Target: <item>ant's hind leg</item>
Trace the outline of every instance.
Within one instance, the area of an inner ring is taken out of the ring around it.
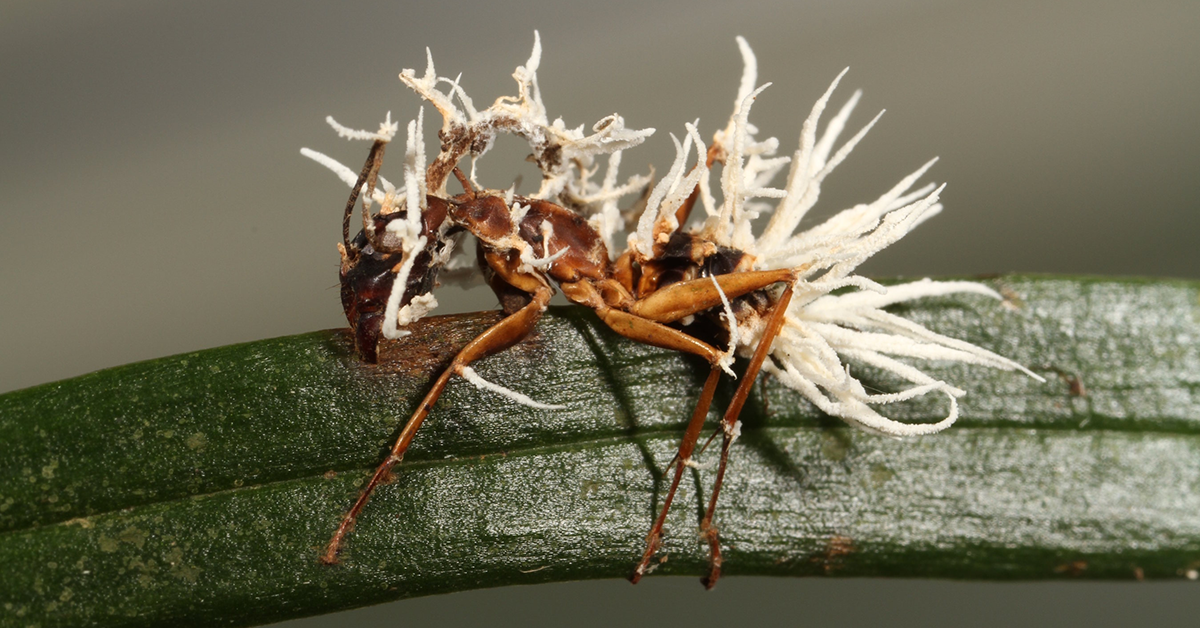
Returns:
[[[602,306],[597,309],[597,314],[610,328],[623,336],[642,343],[701,356],[709,362],[711,369],[673,462],[674,473],[670,487],[659,514],[646,537],[646,550],[630,579],[635,585],[648,570],[649,564],[660,545],[663,526],[681,479],[684,467],[689,463],[712,400],[720,375],[719,362],[722,356],[715,348],[680,331],[645,318],[615,309]]]
[[[720,374],[720,370],[714,367],[710,372],[676,455],[673,459],[675,467],[671,484],[659,514],[646,537],[646,548],[641,560],[629,580],[636,585],[647,572],[651,561],[660,546],[663,526],[681,479],[684,468],[690,460],[713,398]]]
[[[713,524],[715,509],[726,469],[731,445],[735,434],[738,417],[751,390],[763,363],[768,355],[773,341],[780,333],[792,295],[792,286],[789,284],[774,307],[762,337],[721,422],[723,441],[719,464],[708,507],[700,527],[701,535],[708,541],[710,548],[710,574],[701,580],[707,588],[712,588],[719,577],[722,560],[717,529]]]
[[[795,279],[795,272],[790,269],[738,272],[678,282],[662,288],[632,304],[630,310],[634,315],[662,323],[669,323],[711,308],[721,306],[723,299],[734,299],[779,282],[792,283]],[[714,285],[714,279],[719,286]]]
[[[435,382],[414,413],[406,423],[388,457],[381,463],[353,506],[345,515],[320,559],[325,564],[336,564],[343,540],[353,527],[358,515],[375,489],[389,474],[393,466],[401,460],[419,428],[444,390],[451,376],[457,374],[474,361],[508,348],[528,335],[546,308],[551,296],[550,288],[543,287],[534,293],[532,300],[524,307],[503,319],[475,338],[458,353],[450,365]]]

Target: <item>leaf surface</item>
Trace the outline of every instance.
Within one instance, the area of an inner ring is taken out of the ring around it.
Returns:
[[[538,412],[454,380],[389,484],[378,490],[350,537],[340,566],[319,565],[318,553],[425,389],[455,351],[499,317],[493,313],[427,319],[413,335],[385,347],[382,366],[362,365],[342,330],[252,342],[129,365],[0,395],[0,625],[250,625],[425,594],[499,585],[629,575],[666,486],[665,471],[706,371],[698,361],[617,338],[586,309],[553,308],[526,342],[477,364],[481,376],[566,410]],[[899,442],[858,432],[818,412],[797,394],[768,379],[760,383],[743,413],[743,436],[735,445],[717,517],[726,554],[725,574],[884,576],[959,578],[1178,578],[1200,566],[1200,286],[1197,282],[1010,276],[992,280],[1005,302],[970,296],[930,299],[895,310],[915,321],[1011,357],[1047,377],[1045,385],[1018,374],[958,365],[930,365],[930,373],[967,390],[958,424],[938,435]],[[707,555],[695,532],[713,472],[702,468],[686,476],[667,527],[662,573],[702,575]],[[945,414],[941,401],[932,399],[887,408],[893,418],[932,422]],[[854,373],[883,391],[899,384],[864,367]],[[733,392],[727,381],[714,402],[714,416]]]

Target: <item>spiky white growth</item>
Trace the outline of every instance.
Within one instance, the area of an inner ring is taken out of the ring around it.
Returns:
[[[568,253],[571,247],[565,247],[552,254],[548,251],[550,244],[553,240],[554,227],[548,220],[543,220],[540,226],[540,232],[542,236],[542,246],[541,257],[534,257],[533,248],[527,245],[522,247],[521,254],[522,263],[529,267],[543,270],[547,269],[556,261]]]
[[[397,315],[396,326],[401,328],[411,324],[427,315],[438,306],[438,301],[433,293],[427,293],[414,297],[409,304],[400,309]]]
[[[552,264],[563,256],[569,251],[569,247],[565,247],[552,254],[549,250],[549,245],[552,239],[553,225],[545,219],[539,227],[543,238],[543,246],[540,252],[528,243],[519,233],[520,225],[532,207],[518,202],[510,205],[510,214],[512,222],[511,231],[502,239],[498,241],[497,246],[507,249],[517,251],[521,264],[518,268],[519,272],[530,273],[538,271],[546,271]]]
[[[474,160],[489,150],[498,134],[510,133],[526,140],[543,175],[540,188],[533,198],[556,200],[562,195],[588,206],[589,212],[603,213],[604,205],[614,197],[639,188],[639,179],[631,179],[625,186],[615,187],[615,167],[619,162],[619,157],[609,161],[613,174],[607,185],[596,186],[587,179],[596,156],[615,153],[642,143],[655,129],[634,130],[625,128],[623,118],[616,114],[605,117],[592,126],[593,134],[584,136],[583,127],[567,128],[561,117],[550,122],[537,80],[537,72],[541,56],[540,36],[535,30],[535,42],[529,59],[512,74],[518,85],[518,96],[500,97],[488,108],[478,111],[458,80],[437,76],[431,52],[427,49],[427,68],[419,79],[414,69],[405,69],[400,75],[401,81],[437,108],[443,117],[442,132],[448,136],[467,140],[451,146],[439,156],[430,182],[436,193],[444,193],[444,186],[452,166],[469,153]],[[437,88],[443,83],[450,87],[445,94]]]
[[[339,123],[331,116],[326,116],[326,122],[337,132],[340,137],[351,140],[364,140],[390,142],[398,130],[398,123],[392,122],[390,110],[381,124],[379,130],[374,132],[349,128]],[[343,182],[352,188],[357,182],[359,173],[324,154],[308,148],[301,148],[301,154],[324,166],[336,174]],[[378,181],[382,189],[378,188],[372,191],[370,201],[383,204],[386,197],[387,191],[395,191],[395,187],[385,178],[380,175]],[[367,187],[365,183],[360,193],[366,193]]]
[[[477,374],[472,367],[467,366],[460,369],[459,373],[465,379],[479,389],[499,394],[522,405],[537,409],[548,410],[565,409],[564,405],[548,404],[538,402],[523,394],[486,380]]]
[[[1036,379],[1043,379],[1015,362],[965,342],[937,334],[882,309],[895,303],[954,293],[971,293],[1000,298],[994,291],[977,283],[920,281],[886,288],[853,273],[857,266],[941,210],[938,198],[944,186],[912,188],[935,160],[931,160],[871,203],[856,205],[803,232],[796,229],[817,200],[822,182],[847,157],[878,119],[878,115],[835,151],[834,147],[862,93],[857,91],[818,135],[820,117],[844,70],[816,103],[802,128],[798,150],[790,157],[776,157],[777,139],[756,140],[757,129],[748,121],[751,105],[767,85],[755,88],[757,64],[748,44],[738,37],[745,67],[733,113],[726,127],[715,134],[710,152],[723,162],[720,205],[714,201],[702,163],[693,168],[708,217],[698,233],[716,244],[739,249],[752,256],[755,269],[796,269],[798,277],[782,329],[763,368],[828,413],[871,431],[897,437],[939,432],[958,417],[957,399],[964,391],[930,377],[904,359],[956,361],[1007,370],[1019,370]],[[630,244],[641,260],[653,259],[655,236],[674,229],[673,200],[660,200],[659,189],[677,182],[690,145],[677,143],[677,161],[653,194]],[[934,392],[948,396],[946,417],[933,424],[905,424],[886,418],[874,408]],[[849,361],[892,372],[913,385],[898,393],[870,394],[850,371]],[[739,354],[749,357],[762,339],[766,321],[745,307],[737,337]],[[790,163],[790,168],[784,188],[770,187],[770,182]],[[753,221],[764,211],[772,214],[766,226],[756,236]],[[843,287],[856,290],[833,295]],[[775,199],[774,205],[759,199]]]
[[[489,108],[478,110],[461,85],[461,75],[453,79],[438,76],[429,48],[425,73],[419,77],[414,69],[403,70],[400,80],[435,107],[443,117],[442,134],[448,139],[420,182],[427,188],[415,192],[410,180],[396,193],[419,198],[426,192],[447,198],[446,183],[454,167],[465,156],[471,157],[470,180],[480,188],[476,160],[489,150],[498,135],[506,133],[526,139],[543,178],[533,198],[549,200],[581,211],[600,235],[610,253],[615,254],[615,238],[625,225],[617,204],[622,197],[641,192],[651,182],[651,175],[633,175],[621,182],[618,172],[622,151],[642,143],[655,129],[627,129],[621,115],[612,114],[593,124],[591,135],[584,135],[583,126],[568,129],[561,118],[549,119],[536,76],[541,57],[540,37],[535,30],[535,42],[529,59],[512,73],[518,84],[518,96],[499,97]],[[349,129],[328,117],[328,121],[341,136],[346,138],[390,141],[399,126],[391,122],[390,113],[378,132]],[[359,173],[318,152],[305,148],[301,153],[330,169],[351,187],[356,182]],[[381,190],[374,191],[369,201],[382,204],[392,185],[380,176]],[[599,168],[595,157],[608,155],[604,176],[599,183],[593,179]]]
[[[414,295],[409,304],[401,308],[407,286],[407,281],[419,251],[423,250],[428,241],[422,234],[422,214],[425,209],[425,171],[426,167],[421,127],[423,116],[423,109],[416,119],[409,122],[404,163],[404,187],[398,189],[384,177],[378,176],[379,185],[364,202],[367,206],[372,201],[381,205],[380,214],[392,213],[404,208],[406,212],[403,219],[392,220],[380,237],[383,245],[391,249],[401,249],[402,261],[385,306],[385,316],[381,332],[386,338],[395,339],[410,334],[404,327],[427,315],[438,304],[432,294]],[[350,129],[338,123],[330,116],[326,120],[340,136],[348,139],[390,142],[398,129],[398,124],[391,121],[390,111],[377,132]],[[352,187],[358,182],[359,173],[323,154],[303,147],[301,153],[334,172],[343,182]],[[448,257],[453,248],[453,243],[449,242],[440,254]],[[365,195],[368,191],[365,183],[361,192]]]
[[[757,61],[744,38],[737,39],[745,67],[730,119],[706,150],[694,123],[687,125],[683,142],[672,136],[677,152],[674,164],[646,198],[646,208],[627,242],[636,259],[648,262],[677,225],[676,211],[697,187],[706,219],[697,232],[705,241],[745,251],[756,269],[794,269],[798,277],[782,329],[763,368],[825,411],[871,431],[897,436],[933,433],[950,425],[958,415],[956,398],[964,391],[929,376],[905,360],[948,360],[1023,372],[1042,379],[1012,361],[962,341],[939,335],[882,309],[899,302],[954,293],[972,293],[999,298],[992,290],[973,282],[918,282],[886,288],[852,272],[864,261],[942,210],[938,200],[943,187],[914,186],[936,160],[931,160],[875,200],[850,208],[803,232],[798,227],[818,199],[822,183],[866,135],[879,116],[834,149],[862,93],[856,91],[818,133],[820,118],[844,70],[814,105],[801,130],[798,149],[790,156],[777,156],[777,138],[756,139],[759,130],[748,121],[752,104],[768,85],[757,86]],[[503,132],[525,138],[544,177],[534,198],[553,201],[585,213],[610,251],[625,222],[616,206],[621,197],[644,190],[651,178],[634,175],[621,184],[617,173],[623,151],[644,141],[654,129],[629,130],[617,113],[601,119],[585,137],[582,126],[569,130],[561,119],[549,120],[536,78],[542,49],[537,33],[530,58],[514,72],[519,95],[499,98],[489,108],[478,110],[456,79],[437,76],[429,50],[423,77],[406,69],[399,78],[443,115],[443,149],[426,169],[419,119],[409,124],[403,188],[398,189],[382,177],[367,202],[380,203],[382,213],[410,209],[404,219],[390,222],[383,242],[405,251],[387,307],[383,334],[391,339],[406,333],[402,328],[437,306],[432,295],[416,295],[405,308],[398,308],[416,252],[425,246],[419,213],[428,194],[446,197],[446,180],[463,156],[472,157],[471,180],[477,184],[475,163]],[[874,408],[934,392],[948,396],[948,414],[936,424],[907,425],[885,418]],[[749,308],[735,309],[722,292],[723,309],[731,334],[731,351],[750,356],[761,341],[766,321]],[[524,272],[543,272],[566,251],[534,250],[515,230],[528,211],[508,190],[505,199],[515,231],[499,245],[518,251]],[[848,361],[895,373],[912,385],[896,393],[870,394],[852,374]],[[378,132],[352,130],[328,119],[342,137],[390,142],[398,128],[388,115]],[[303,149],[302,153],[334,171],[347,185],[354,186],[359,173],[315,151]],[[469,368],[462,374],[476,385],[534,407],[550,407],[481,379]],[[722,165],[720,202],[714,197],[706,155]],[[602,181],[596,184],[597,155],[610,155]],[[448,263],[453,242],[435,252],[435,265]],[[771,217],[760,233],[755,234],[754,220],[766,212]],[[772,187],[773,180],[788,167],[784,187]],[[687,165],[693,146],[698,156],[690,169]]]
[[[710,275],[709,278],[714,286],[721,300],[723,307],[723,313],[730,333],[729,347],[717,364],[732,377],[737,377],[731,368],[734,361],[734,355],[738,347],[740,335],[737,318],[733,311],[731,304],[725,293],[714,275]]]
[[[349,128],[339,123],[331,116],[326,116],[326,121],[340,137],[351,140],[362,140],[379,141],[387,143],[393,139],[399,127],[398,123],[391,121],[391,112],[388,111],[378,131],[369,131]],[[313,160],[331,170],[346,184],[353,187],[358,179],[359,173],[322,153],[306,148],[301,148],[301,154]],[[381,176],[377,178],[382,189],[373,190],[369,201],[383,204],[388,192],[395,191],[394,185]],[[366,185],[364,184],[361,194],[366,192]]]
[[[390,221],[386,230],[389,237],[383,240],[386,245],[400,248],[402,253],[402,264],[393,283],[385,308],[385,315],[381,331],[386,338],[397,339],[411,333],[403,328],[425,315],[438,304],[431,294],[425,299],[415,302],[420,295],[414,295],[401,320],[400,306],[407,289],[407,280],[419,252],[423,250],[428,242],[427,237],[423,235],[422,215],[426,208],[424,144],[422,134],[423,109],[415,120],[410,121],[407,128],[408,133],[404,166],[405,189],[402,196],[406,210],[404,218]],[[398,190],[388,190],[382,211],[385,213],[392,209],[390,205],[398,195]]]
[[[687,132],[683,144],[671,133],[676,150],[676,158],[668,172],[653,189],[647,201],[647,209],[638,221],[636,232],[629,235],[628,245],[645,257],[651,257],[653,244],[679,227],[675,213],[699,182],[707,176],[708,172],[702,150],[703,142],[699,136],[694,122],[684,125]],[[697,146],[698,160],[688,174],[684,176],[684,169],[693,143]]]
[[[592,213],[589,223],[600,235],[611,256],[617,253],[615,238],[617,233],[623,229],[625,221],[618,206],[619,199],[627,195],[641,192],[652,180],[652,173],[644,175],[633,175],[623,184],[617,186],[618,170],[621,161],[622,151],[615,151],[609,155],[603,183],[598,187],[591,183],[589,178],[593,171],[586,170],[582,172],[578,186],[568,186],[564,191],[566,205],[581,207]],[[583,192],[574,192],[576,187]]]
[[[617,204],[621,197],[641,191],[650,181],[649,175],[631,176],[622,184],[618,176],[622,150],[638,145],[653,133],[654,129],[627,129],[621,116],[614,114],[599,120],[585,137],[582,126],[569,130],[561,119],[549,120],[536,78],[541,56],[540,36],[536,32],[532,55],[513,73],[518,85],[518,96],[499,98],[488,108],[479,111],[460,84],[461,75],[453,80],[438,76],[428,48],[426,70],[420,79],[412,69],[402,71],[399,79],[436,108],[443,115],[443,149],[426,168],[422,131],[423,111],[409,124],[404,165],[404,186],[399,189],[381,175],[377,180],[381,189],[362,189],[364,208],[375,202],[381,205],[380,214],[406,210],[404,218],[390,221],[381,242],[390,249],[401,249],[402,255],[385,308],[382,334],[391,340],[409,334],[404,328],[429,313],[438,303],[432,294],[412,295],[407,305],[400,308],[417,255],[429,243],[421,228],[427,193],[446,198],[446,181],[462,157],[471,155],[470,179],[478,186],[476,160],[490,149],[498,134],[510,133],[526,140],[544,177],[534,198],[550,200],[586,213],[611,252],[614,235],[624,226]],[[530,207],[514,201],[514,190],[510,188],[505,196],[514,230],[501,245],[519,252],[523,272],[545,271],[569,251],[565,247],[551,254],[548,245],[553,228],[548,221],[541,226],[546,245],[538,252],[521,238],[517,229]],[[326,120],[342,138],[390,142],[398,129],[388,113],[378,132],[350,129],[330,118]],[[328,168],[349,186],[356,185],[360,173],[321,153],[305,148],[301,153]],[[446,238],[444,230],[436,235],[443,245],[433,250],[432,266],[474,266],[461,256],[451,257],[456,243]],[[555,408],[482,380],[468,368],[462,374],[474,384],[533,407]],[[599,168],[594,159],[600,155],[609,155],[603,181],[597,184],[592,178]],[[445,93],[438,89],[444,84],[449,86]]]
[[[326,116],[326,121],[338,134],[341,138],[356,140],[379,140],[385,142],[390,142],[398,131],[399,125],[391,120],[391,113],[389,110],[385,117],[385,121],[380,124],[379,130],[374,132],[349,128],[339,123],[331,116]]]

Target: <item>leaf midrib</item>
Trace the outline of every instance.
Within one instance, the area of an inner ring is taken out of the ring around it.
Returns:
[[[617,444],[646,442],[670,437],[677,439],[682,435],[683,425],[638,428],[627,434],[571,438],[557,443],[519,446],[509,449],[442,458],[416,458],[403,460],[394,467],[393,475],[401,471],[464,466],[498,456],[515,458],[568,451],[602,447]],[[0,532],[0,539],[47,528],[111,516],[117,513],[131,513],[145,508],[164,507],[174,503],[207,499],[327,478],[322,474],[292,476],[261,482],[98,511],[87,515],[69,517]],[[1120,433],[1155,434],[1182,436],[1199,436],[1193,431],[1133,427],[1122,429],[1107,427],[1093,428],[1052,424],[1033,427],[1016,424],[982,424],[949,428],[956,431],[984,432],[1008,430],[1029,431],[1044,433],[1087,433],[1091,434]],[[855,428],[843,425],[765,426],[745,427],[744,434],[749,435],[776,430],[802,430],[852,432]],[[357,473],[365,475],[376,470],[376,465],[329,466],[336,475]],[[704,431],[699,442],[707,440],[708,431]],[[710,420],[705,426],[712,427]]]

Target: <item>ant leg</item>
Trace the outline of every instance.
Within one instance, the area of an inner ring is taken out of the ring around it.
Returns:
[[[776,304],[768,321],[762,337],[722,420],[723,442],[718,470],[714,483],[708,507],[700,527],[701,535],[706,538],[710,546],[710,574],[701,580],[706,587],[711,589],[719,578],[722,560],[717,529],[713,524],[713,519],[718,496],[720,492],[738,417],[775,339],[781,330],[792,295],[792,286],[788,285]]]
[[[738,272],[714,276],[720,287],[719,291],[710,277],[678,282],[658,290],[633,304],[630,312],[640,317],[663,323],[673,322],[695,313],[722,305],[722,291],[728,299],[733,299],[778,282],[792,283],[796,276],[796,269],[781,269],[777,270]]]
[[[353,527],[358,515],[374,490],[389,474],[393,466],[400,461],[421,425],[442,393],[452,375],[461,373],[462,369],[477,360],[507,348],[520,341],[528,335],[546,308],[551,296],[550,288],[543,286],[536,291],[531,301],[526,306],[503,319],[468,343],[456,356],[450,365],[435,382],[413,415],[408,419],[389,455],[379,467],[352,507],[344,516],[338,528],[320,559],[324,564],[336,564],[343,540]]]
[[[640,343],[687,353],[705,358],[714,368],[718,365],[724,354],[708,344],[685,333],[644,317],[601,305],[596,310],[599,318],[615,332],[625,337]],[[703,279],[707,282],[711,283],[710,279]]]
[[[755,355],[722,422],[726,434],[720,466],[709,507],[701,526],[702,532],[710,541],[712,568],[705,584],[711,587],[719,576],[721,559],[719,545],[712,517],[727,461],[733,427],[774,338],[780,331],[792,292],[791,282],[796,275],[793,269],[772,270],[718,275],[719,291],[710,277],[673,284],[633,304],[633,314],[605,307],[596,308],[600,318],[617,333],[642,343],[699,355],[709,360],[713,367],[675,459],[675,475],[662,511],[647,536],[647,550],[630,580],[636,584],[647,570],[649,562],[658,548],[665,517],[678,486],[683,468],[690,460],[719,378],[716,366],[720,356],[710,345],[655,321],[669,322],[720,304],[722,291],[727,292],[727,298],[734,298],[782,281],[787,283],[787,287],[776,305]]]
[[[674,471],[671,484],[659,514],[646,537],[646,548],[642,557],[629,579],[636,585],[647,572],[649,564],[661,545],[662,529],[683,474],[684,467],[691,461],[691,457],[705,420],[720,376],[720,370],[714,367],[710,372],[679,447],[678,451],[673,460]]]
[[[602,306],[597,309],[598,315],[608,326],[621,335],[639,342],[704,357],[712,366],[704,387],[672,463],[674,470],[672,482],[658,516],[646,536],[646,549],[630,580],[636,584],[647,571],[651,560],[660,546],[663,525],[680,483],[684,467],[689,463],[709,409],[721,372],[716,365],[723,355],[710,345],[682,332],[653,321],[625,312]]]

